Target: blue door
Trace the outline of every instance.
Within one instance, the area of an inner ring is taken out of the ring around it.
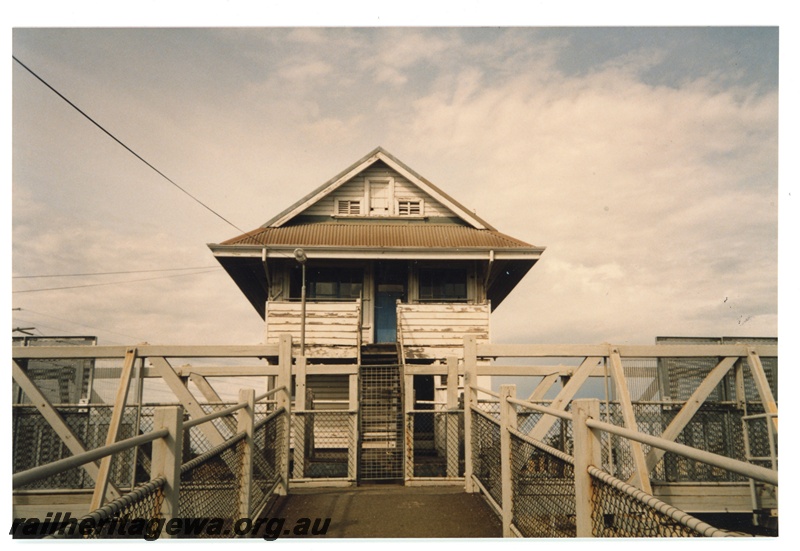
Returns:
[[[397,300],[402,300],[403,294],[402,290],[380,290],[381,285],[376,295],[375,312],[375,343],[393,343],[397,342]]]

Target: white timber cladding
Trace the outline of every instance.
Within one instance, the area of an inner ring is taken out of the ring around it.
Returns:
[[[398,304],[398,331],[402,336],[402,342],[407,358],[443,358],[449,356],[463,357],[463,344],[465,335],[475,335],[479,344],[489,343],[490,304],[436,304]]]
[[[307,357],[330,355],[345,357],[355,357],[360,343],[359,337],[361,308],[359,302],[314,302],[308,301],[306,305],[305,330],[305,341]],[[303,326],[301,302],[283,302],[269,301],[266,306],[266,344],[278,344],[281,334],[291,334],[295,353],[299,353],[302,326]]]
[[[454,217],[456,214],[397,172],[380,163],[369,167],[325,197],[308,207],[302,214],[320,216],[402,216]]]
[[[486,301],[486,292],[483,284],[485,277],[485,264],[467,261],[450,263],[434,262],[414,263],[411,267],[407,284],[407,300],[416,304],[419,300],[419,268],[431,269],[455,267],[467,269],[467,304],[480,304]],[[285,316],[285,309],[295,309],[297,318],[291,329],[298,331],[293,333],[295,346],[299,341],[300,302],[285,301],[290,295],[290,273],[292,268],[285,264],[275,268],[272,274],[271,300],[267,302],[266,321],[268,338],[270,334],[270,312],[276,312],[276,316]],[[373,342],[374,300],[376,290],[374,273],[375,269],[375,262],[366,262],[362,264],[347,264],[364,269],[363,289],[361,303],[361,316],[362,344],[369,344]],[[272,332],[270,343],[276,343],[279,334],[276,328],[286,320],[281,320],[274,326],[276,330]],[[330,261],[318,261],[317,266],[334,267],[338,265]],[[306,343],[310,342],[307,326]],[[458,304],[440,304],[444,307]],[[431,307],[435,307],[436,303],[427,303]],[[279,303],[287,306],[277,307]],[[317,304],[328,304],[322,301]],[[330,304],[346,304],[340,302]]]

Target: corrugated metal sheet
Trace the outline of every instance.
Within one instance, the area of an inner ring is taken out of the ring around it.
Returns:
[[[235,238],[225,241],[221,245],[314,246],[381,248],[462,248],[508,249],[523,249],[536,248],[529,244],[493,230],[480,230],[470,227],[451,224],[366,224],[318,223],[316,224],[303,224],[273,228],[261,228]]]

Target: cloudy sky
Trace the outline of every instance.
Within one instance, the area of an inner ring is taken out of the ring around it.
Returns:
[[[117,144],[18,64],[12,63],[13,150],[11,250],[13,327],[35,327],[38,335],[98,335],[100,343],[249,344],[261,342],[264,323],[205,247],[258,226],[379,145],[508,234],[547,249],[541,260],[492,317],[494,342],[569,343],[652,343],[656,335],[778,336],[778,31],[777,27],[562,28],[308,28],[181,28],[177,29],[15,28],[12,54],[165,175],[216,212],[203,207]]]

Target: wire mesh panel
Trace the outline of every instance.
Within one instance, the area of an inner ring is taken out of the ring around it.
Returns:
[[[745,460],[743,434],[740,411],[722,406],[709,405],[701,408],[676,438],[676,442],[738,460]],[[668,452],[664,457],[665,479],[670,482],[699,481],[744,481],[746,478],[724,469],[693,460]],[[673,416],[678,412],[670,412]]]
[[[375,366],[361,366],[360,389],[360,447],[359,480],[395,480],[403,478],[403,428],[402,395],[398,365],[377,365]]]
[[[702,450],[744,461],[746,457],[742,424],[742,412],[732,404],[703,404],[674,441]],[[650,473],[651,480],[662,482],[728,482],[745,481],[746,477],[672,453],[666,453]],[[661,436],[680,411],[683,404],[667,403],[633,404],[638,431],[655,436]],[[605,470],[622,479],[629,479],[634,474],[634,464],[630,441],[603,432],[602,439],[603,465]],[[601,419],[617,426],[624,426],[621,405],[617,403],[601,404]],[[643,453],[649,454],[651,447],[642,443]],[[765,442],[767,447],[760,447],[769,455],[768,444],[765,440],[756,438],[760,442]]]
[[[297,479],[308,478],[347,478],[349,473],[349,450],[356,446],[356,435],[353,429],[352,414],[347,411],[311,411],[307,412],[294,412],[292,425],[293,437],[293,468],[292,477]]]
[[[635,466],[631,443],[628,439],[618,437],[604,431],[601,435],[602,449],[602,464],[607,471],[623,479],[629,479],[635,472]],[[666,427],[661,405],[657,404],[633,404],[638,431],[660,437]],[[601,420],[621,427],[625,425],[621,406],[618,402],[604,403],[600,404],[601,414]],[[664,468],[662,459],[656,467],[651,476],[656,479],[663,479]],[[642,444],[642,449],[645,456],[650,450],[650,446]]]
[[[695,518],[664,503],[650,495],[634,489],[622,481],[597,470],[590,471],[592,484],[592,533],[594,537],[689,537],[730,535],[702,522]]]
[[[536,447],[512,433],[511,438],[512,485],[513,491],[512,522],[524,537],[576,537],[574,469],[572,463],[558,456]]]
[[[284,412],[261,420],[254,426],[252,455],[253,461],[251,492],[251,512],[254,516],[262,509],[272,494],[272,489],[280,478],[281,466],[286,459],[283,455]]]
[[[41,415],[38,410],[31,406],[14,406],[12,418],[13,442],[13,473],[20,472],[71,456],[72,454],[58,435]],[[63,489],[94,488],[94,482],[82,467],[78,467],[35,481],[20,489]],[[75,436],[86,448],[90,419],[90,414],[87,408],[55,408]]]
[[[135,487],[131,492],[115,500],[77,520],[76,527],[90,520],[92,529],[84,533],[73,527],[61,527],[49,537],[56,538],[117,539],[155,539],[160,536],[160,522],[164,523],[161,511],[163,500],[163,489],[167,481],[163,476]]]
[[[743,434],[745,438],[745,452],[747,460],[752,463],[767,468],[777,468],[778,448],[778,441],[772,417],[759,412],[742,417]]]
[[[26,405],[13,406],[12,427],[13,468],[15,473],[68,457],[73,455],[59,436],[35,407]],[[113,408],[109,405],[66,405],[53,408],[58,413],[83,447],[87,450],[96,449],[105,445]],[[112,459],[109,481],[120,489],[131,488],[138,483],[149,480],[151,446],[148,444],[115,454]],[[32,483],[19,489],[94,489],[94,481],[82,467],[77,467]],[[152,407],[127,406],[124,411],[117,439],[122,440],[138,434],[143,434],[152,430]]]
[[[231,538],[233,523],[238,517],[240,498],[241,473],[244,441],[242,437],[238,437],[182,465],[179,502],[179,517],[201,519],[223,519],[223,529],[219,536]],[[204,532],[199,537],[212,537],[210,533]]]
[[[661,387],[658,374],[658,360],[655,358],[627,358],[621,358],[623,371],[628,389],[632,400],[637,401],[641,400],[648,401],[661,399]],[[606,380],[606,385],[610,382]]]
[[[472,444],[473,474],[481,483],[491,497],[498,505],[502,505],[501,466],[500,422],[494,422],[476,411],[472,411]]]
[[[499,420],[500,418],[500,403],[496,400],[479,400],[477,404],[477,408],[482,411]]]
[[[18,359],[18,363],[27,376],[51,404],[77,404],[90,398],[91,392],[91,382],[95,365],[95,359],[66,358],[50,359]],[[35,347],[48,346],[91,346],[97,344],[97,337],[49,337],[30,336],[26,337],[12,337],[13,346]],[[30,399],[14,381],[12,385],[13,391],[12,404],[30,403]]]
[[[184,445],[182,461],[185,462],[206,452],[212,449],[214,446],[207,436],[204,431],[209,429],[201,424],[189,428],[184,434]],[[224,439],[230,438],[236,432],[237,422],[235,414],[232,414],[214,419],[208,422],[219,434]],[[216,404],[202,404],[201,406],[204,413],[209,414],[218,412],[235,404],[218,403]],[[187,414],[184,421],[189,420],[191,417]]]
[[[686,400],[693,390],[716,364],[718,360],[714,358],[659,358],[658,365],[661,379],[662,393],[661,399]],[[737,360],[736,369],[730,371],[709,396],[709,400],[716,401],[733,400],[736,395],[734,374],[737,369],[741,369],[743,377],[745,401],[757,403],[761,401],[746,358]],[[656,344],[722,344],[777,345],[777,338],[728,337],[714,338],[679,337],[657,337]],[[761,357],[761,363],[774,398],[778,399],[778,357]]]
[[[464,477],[464,464],[463,411],[415,411],[408,413],[407,426],[407,438],[412,444],[412,460],[413,470],[410,474],[411,477],[437,477],[441,478],[454,477]]]

